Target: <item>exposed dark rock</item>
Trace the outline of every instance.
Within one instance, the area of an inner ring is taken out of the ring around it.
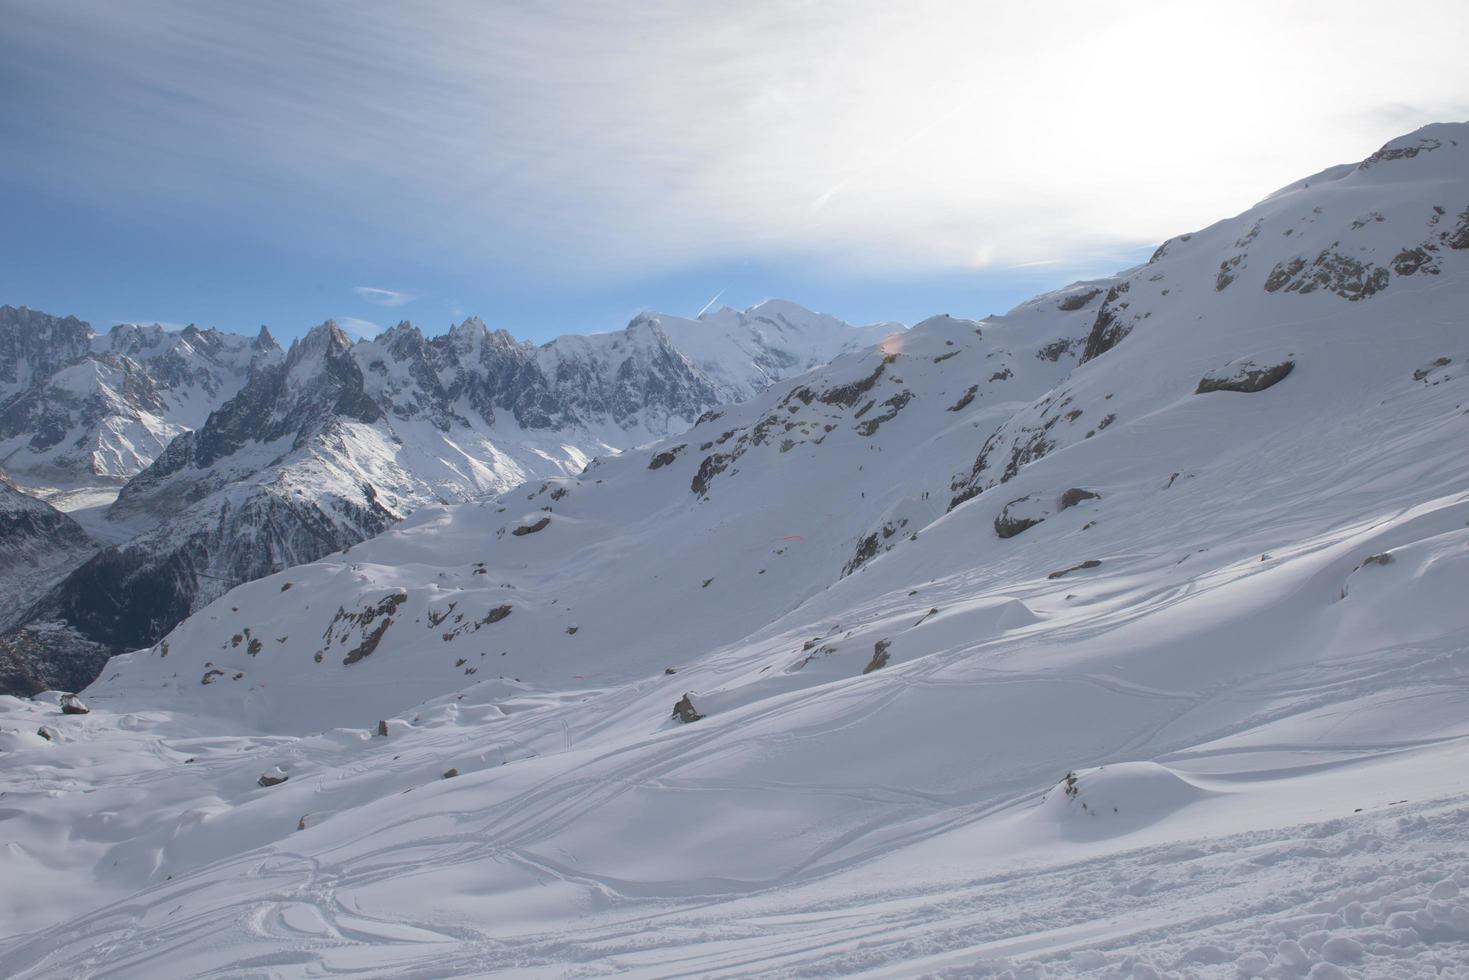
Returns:
[[[1099,288],[1093,288],[1070,294],[1058,304],[1058,309],[1064,312],[1073,312],[1079,310],[1088,304],[1102,292]]]
[[[890,658],[888,651],[891,644],[890,639],[882,639],[875,642],[873,655],[862,671],[864,675],[886,666]]]
[[[377,736],[386,737],[389,733],[388,725],[386,720],[380,720],[377,725],[376,734]]]
[[[1450,357],[1439,357],[1425,367],[1415,370],[1413,374],[1413,380],[1418,381],[1423,381],[1431,374],[1434,369],[1447,366],[1451,363]]]
[[[1167,240],[1159,246],[1151,256],[1147,264],[1151,265],[1157,262],[1163,258],[1171,246],[1176,242],[1180,243],[1189,241],[1193,237],[1192,234],[1184,234],[1172,239]]]
[[[1129,289],[1127,281],[1109,288],[1086,340],[1080,361],[1084,363],[1112,349],[1130,332],[1131,326],[1122,322],[1119,314],[1128,307],[1122,298]]]
[[[860,540],[852,558],[842,570],[842,576],[849,575],[876,555],[880,548],[878,532],[873,532]]]
[[[876,384],[890,361],[890,358],[884,358],[869,376],[847,384],[831,388],[819,396],[819,400],[826,404],[850,408],[857,404],[860,398]]]
[[[460,775],[458,768],[448,768],[442,775],[441,779],[449,779],[454,778]]]
[[[691,483],[691,490],[698,496],[703,497],[708,494],[710,482],[715,477],[726,469],[732,460],[730,456],[720,453],[714,453],[703,460]]]
[[[886,399],[882,404],[887,407],[887,411],[863,422],[857,426],[857,430],[861,435],[869,437],[875,433],[882,423],[889,421],[894,418],[912,399],[912,393],[905,389]]]
[[[1249,360],[1226,367],[1227,372],[1203,377],[1196,388],[1195,394],[1225,391],[1243,393],[1255,393],[1269,388],[1278,383],[1290,374],[1294,367],[1294,361],[1287,360],[1277,364],[1262,367]]]
[[[1435,275],[1439,274],[1440,270],[1435,258],[1429,250],[1432,246],[1420,247],[1401,250],[1392,261],[1392,269],[1399,276],[1409,276],[1421,271],[1427,274]]]
[[[674,705],[671,716],[683,723],[690,723],[700,720],[705,717],[696,710],[689,694],[687,693]]]
[[[1449,248],[1457,250],[1469,249],[1469,207],[1458,215],[1459,222],[1454,231],[1444,239]]]
[[[1441,140],[1429,137],[1424,137],[1414,144],[1390,147],[1386,146],[1374,153],[1357,166],[1359,170],[1366,170],[1379,163],[1416,157],[1419,153],[1430,152],[1441,147]]]
[[[60,740],[58,733],[52,727],[45,725],[41,725],[37,731],[37,735],[49,742],[54,742]]]
[[[60,703],[60,707],[63,714],[70,715],[82,715],[90,713],[90,708],[85,705],[77,695],[70,693],[61,695]]]
[[[1238,254],[1222,262],[1216,277],[1215,292],[1222,291],[1236,279],[1238,267],[1245,258],[1244,254]]]
[[[544,516],[532,524],[519,526],[512,530],[512,536],[523,536],[539,532],[551,523],[551,518],[548,516]]]
[[[1059,509],[1064,510],[1077,505],[1086,500],[1099,499],[1101,494],[1080,488],[1070,488],[1061,495],[1059,502]]]
[[[509,616],[513,610],[511,604],[503,604],[490,610],[482,622],[487,625],[496,623],[501,621]]]
[[[388,627],[392,625],[392,616],[384,617],[373,630],[363,637],[363,642],[352,647],[342,659],[342,666],[349,667],[366,657],[370,657],[382,640],[383,633],[388,632]]]
[[[960,411],[969,405],[974,399],[978,389],[978,385],[971,385],[961,397],[952,405],[945,410],[949,412],[956,412]]]
[[[648,469],[655,470],[672,464],[683,450],[687,448],[687,444],[681,444],[668,450],[663,451],[653,456],[648,465]]]
[[[1002,539],[1011,538],[1044,521],[1044,516],[1022,516],[1018,514],[1012,514],[1012,509],[1017,505],[1030,501],[1028,495],[1009,502],[995,518],[993,524],[996,535]]]
[[[665,668],[664,673],[666,675],[673,675],[677,673],[677,671],[674,667],[670,666]]]
[[[259,787],[268,787],[278,785],[288,780],[290,776],[278,767],[277,767],[259,776],[258,783]]]
[[[1079,338],[1062,338],[1045,345],[1037,349],[1036,358],[1051,362],[1057,362],[1061,357],[1070,353],[1082,342]]]
[[[1361,300],[1387,288],[1391,279],[1388,270],[1359,260],[1335,250],[1334,246],[1323,250],[1311,261],[1298,257],[1278,263],[1267,277],[1263,287],[1269,292],[1283,291],[1307,294],[1322,288],[1350,301]]]
[[[1366,557],[1363,561],[1363,566],[1374,565],[1385,566],[1391,564],[1395,561],[1394,557],[1389,553],[1384,552]]]
[[[1075,565],[1049,573],[1047,577],[1052,580],[1059,579],[1075,571],[1084,570],[1100,567],[1102,561],[1096,560],[1087,560]]]
[[[1026,429],[1021,429],[1022,435],[1029,435],[1022,442],[1019,436],[1011,449],[1010,457],[1000,478],[1000,482],[1007,482],[1015,476],[1022,467],[1042,458],[1055,448],[1055,442],[1047,437],[1045,430]]]

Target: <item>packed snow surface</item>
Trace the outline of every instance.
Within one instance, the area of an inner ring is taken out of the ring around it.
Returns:
[[[983,323],[944,316],[705,417],[687,433],[485,501],[423,508],[388,532],[336,555],[232,589],[149,648],[116,658],[83,696],[91,714],[62,716],[54,694],[0,702],[0,973],[10,976],[856,975],[1341,978],[1469,975],[1469,211],[1469,125],[1422,129],[1363,162],[1286,188],[1247,213],[1167,243],[1147,266],[1043,296]]]

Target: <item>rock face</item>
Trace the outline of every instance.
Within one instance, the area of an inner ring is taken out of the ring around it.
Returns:
[[[1196,395],[1219,391],[1243,393],[1255,393],[1271,387],[1289,375],[1295,366],[1291,359],[1273,365],[1261,366],[1250,359],[1229,364],[1222,371],[1203,377],[1194,391]]]
[[[0,595],[4,601],[0,608],[0,624],[36,597],[49,581],[82,561],[96,549],[97,545],[73,519],[45,502],[24,494],[0,471]]]
[[[0,352],[16,395],[7,403],[14,429],[36,443],[19,455],[50,452],[31,472],[61,472],[82,425],[116,431],[120,412],[173,440],[165,447],[133,440],[128,466],[96,471],[73,465],[76,480],[129,478],[106,514],[113,524],[146,530],[84,560],[72,554],[67,578],[29,591],[9,626],[26,626],[0,642],[4,666],[0,692],[63,679],[84,685],[111,654],[152,644],[176,622],[233,586],[335,552],[375,535],[423,504],[465,500],[518,485],[530,478],[580,472],[593,455],[685,429],[718,401],[743,396],[893,331],[891,324],[860,328],[775,301],[744,312],[724,310],[699,322],[644,314],[619,333],[563,337],[537,348],[471,318],[438,338],[403,322],[371,341],[353,342],[331,321],[315,328],[283,354],[266,330],[254,340],[190,328],[180,333],[122,325],[100,339],[83,322],[0,308]],[[67,672],[35,678],[37,668],[68,648]],[[111,400],[93,407],[83,377]],[[543,518],[516,532],[531,534],[549,523]],[[199,410],[185,417],[175,407],[185,402]]]

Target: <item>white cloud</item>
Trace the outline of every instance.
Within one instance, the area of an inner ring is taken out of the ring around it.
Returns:
[[[416,297],[412,294],[405,292],[369,286],[358,286],[353,288],[353,292],[363,299],[378,305],[388,307],[397,307],[412,302]]]
[[[1469,62],[1442,40],[1469,34],[1469,4],[1430,0],[1392,10],[1364,0],[1239,0],[1226,6],[1142,0],[1123,5],[1067,0],[1046,4],[914,0],[910,3],[574,4],[301,5],[278,1],[224,6],[157,0],[145,7],[92,1],[81,18],[70,3],[13,11],[0,51],[15,72],[49,80],[56,62],[70,66],[46,124],[88,145],[44,166],[106,166],[89,175],[100,194],[140,190],[226,208],[267,195],[272,221],[295,219],[341,248],[390,232],[471,267],[502,266],[536,277],[627,278],[712,260],[789,258],[863,272],[1091,261],[1237,212],[1277,187],[1336,162],[1361,158],[1385,140],[1430,120],[1469,115]]]
[[[339,328],[351,336],[358,339],[372,339],[384,331],[383,327],[371,321],[350,317],[336,317],[335,321]]]

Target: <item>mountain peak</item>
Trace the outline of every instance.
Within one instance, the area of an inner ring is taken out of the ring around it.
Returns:
[[[302,337],[293,342],[287,356],[288,364],[294,364],[309,356],[318,356],[333,351],[348,351],[353,345],[353,341],[340,327],[334,319],[329,319],[313,327]]]

